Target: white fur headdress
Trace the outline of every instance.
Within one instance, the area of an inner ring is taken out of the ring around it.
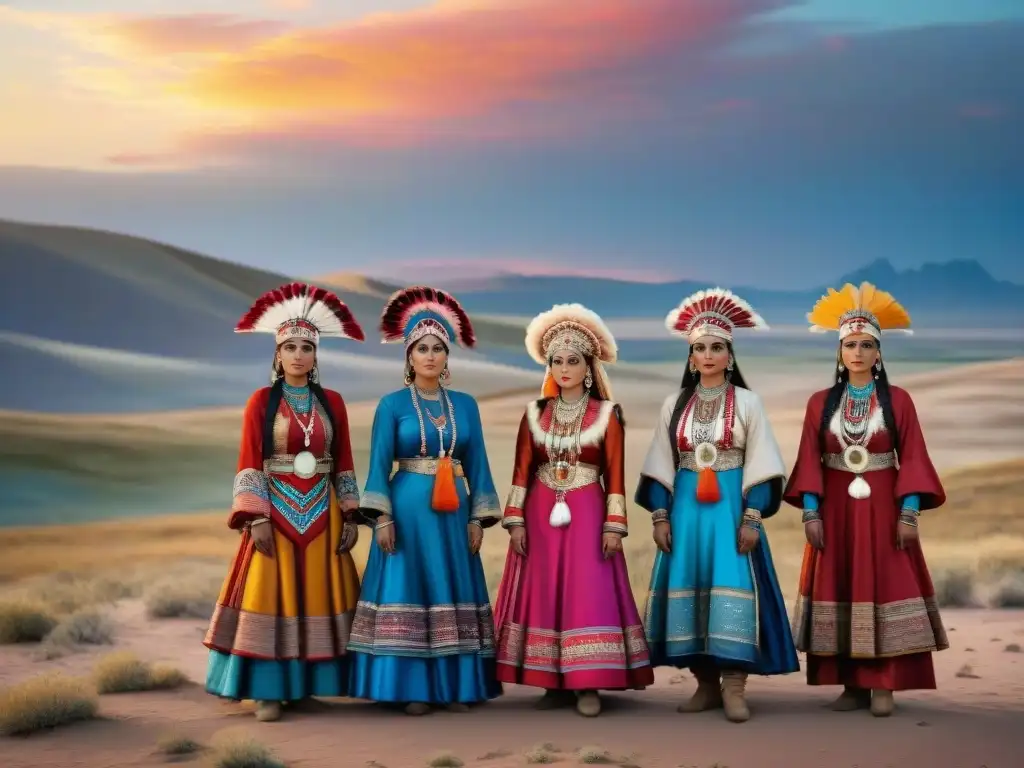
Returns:
[[[536,316],[527,327],[525,342],[527,350],[536,363],[547,366],[554,351],[560,349],[572,350],[592,360],[592,375],[602,397],[611,400],[611,388],[601,364],[614,364],[617,360],[617,344],[612,333],[599,315],[578,303],[554,305],[551,309]],[[547,397],[557,393],[557,386],[550,380],[550,371],[546,376],[542,390]]]

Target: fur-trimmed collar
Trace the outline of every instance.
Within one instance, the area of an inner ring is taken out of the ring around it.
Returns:
[[[604,400],[591,400],[587,406],[587,411],[584,416],[580,436],[580,446],[595,446],[602,444],[612,413],[617,407],[615,402]],[[552,409],[546,399],[528,403],[526,414],[532,437],[537,444],[546,445],[548,439],[548,430],[552,416]],[[558,440],[567,440],[570,438],[558,438]]]

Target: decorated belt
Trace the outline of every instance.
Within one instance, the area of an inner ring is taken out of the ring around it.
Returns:
[[[436,475],[438,466],[438,458],[404,458],[397,461],[398,470],[412,473],[430,475]],[[452,468],[456,477],[464,477],[465,473],[462,464],[457,460],[452,459]]]
[[[566,462],[549,462],[540,465],[535,472],[536,478],[549,489],[556,491],[569,492],[589,485],[598,482],[602,471],[598,466],[581,462],[570,464]]]
[[[870,453],[860,446],[851,446],[842,453],[827,453],[823,455],[822,462],[825,467],[836,470],[852,472],[859,474],[865,472],[882,470],[896,467],[896,456],[894,452]]]
[[[295,474],[300,477],[307,478],[320,474],[330,474],[333,469],[333,459],[329,457],[316,458],[313,454],[307,451],[296,454],[274,454],[263,465],[265,473],[282,474]]]
[[[698,457],[698,451],[711,444],[702,444],[694,451],[680,451],[678,469],[684,469],[696,472],[708,468],[716,472],[726,471],[739,468],[744,466],[745,454],[744,449],[734,448],[723,450],[713,450],[710,456]]]

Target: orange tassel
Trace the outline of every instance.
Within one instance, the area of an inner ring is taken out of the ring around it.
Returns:
[[[557,397],[560,392],[560,387],[551,375],[550,370],[546,372],[542,386],[542,398],[551,399]]]
[[[696,495],[698,502],[705,504],[717,503],[721,499],[719,486],[717,480],[716,473],[710,468],[706,468],[699,471]]]
[[[438,512],[456,512],[459,508],[460,502],[456,486],[454,471],[450,457],[443,457],[438,460],[432,495],[432,508]]]

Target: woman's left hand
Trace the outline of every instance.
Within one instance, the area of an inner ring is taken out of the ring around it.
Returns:
[[[346,521],[343,526],[337,550],[337,554],[343,554],[349,552],[357,544],[359,535],[358,528],[358,524],[353,521]]]
[[[917,526],[911,525],[900,521],[897,526],[897,549],[902,550],[907,549],[911,544],[916,543],[919,539],[919,532]]]
[[[479,551],[481,547],[483,539],[483,530],[481,526],[470,522],[468,525],[469,549],[471,554],[476,555]]]
[[[621,553],[623,551],[621,534],[606,532],[602,538],[602,551],[606,560],[612,557],[617,553]]]
[[[760,532],[757,530],[742,524],[739,529],[738,540],[738,550],[740,554],[746,554],[752,551],[758,544],[760,537]]]

